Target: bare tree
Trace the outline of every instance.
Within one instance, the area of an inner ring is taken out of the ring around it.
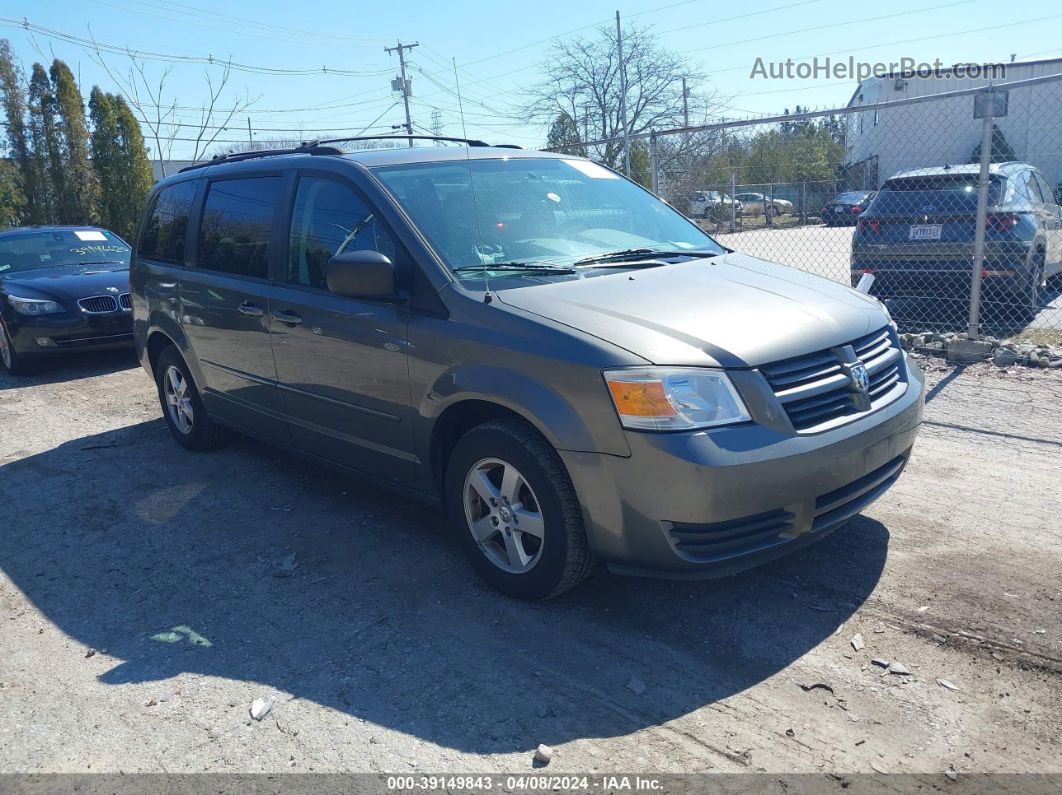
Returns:
[[[188,141],[194,144],[191,160],[195,162],[204,159],[216,140],[233,119],[257,101],[258,97],[233,94],[230,99],[223,102],[222,98],[231,76],[231,62],[217,62],[222,71],[219,75],[208,70],[204,71],[207,93],[197,124],[179,122],[177,98],[168,99],[167,82],[173,67],[166,67],[156,77],[150,73],[145,61],[132,50],[125,50],[131,66],[123,73],[109,64],[97,45],[94,60],[103,68],[136,113],[140,121],[146,125],[154,142],[163,177],[166,176],[165,163],[170,157],[174,143],[182,129],[192,131]]]
[[[716,102],[714,96],[701,94],[688,97],[684,106],[682,80],[695,84],[703,80],[703,74],[682,57],[663,48],[651,32],[633,25],[624,30],[622,66],[619,61],[616,30],[608,25],[598,28],[592,36],[555,42],[541,65],[546,78],[527,89],[529,103],[526,114],[528,121],[548,125],[564,113],[573,120],[583,141],[622,136],[620,70],[624,69],[627,87],[626,101],[629,134],[638,134],[655,128],[680,126],[687,111],[692,124],[703,123]],[[620,159],[622,144],[611,143],[597,148],[596,159],[614,167]]]

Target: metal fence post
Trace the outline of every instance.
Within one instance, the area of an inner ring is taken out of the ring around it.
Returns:
[[[736,194],[736,172],[732,170],[730,174],[729,182],[730,206],[730,232],[736,232]]]
[[[972,264],[969,321],[967,337],[976,340],[979,336],[979,322],[984,254],[985,231],[992,151],[993,123],[993,111],[991,98],[985,102],[982,131],[977,206],[973,259]],[[990,96],[993,89],[989,86],[986,93]]]
[[[655,194],[659,194],[658,175],[658,146],[657,135],[655,130],[650,133],[649,151],[650,165],[651,191]]]
[[[807,183],[802,181],[801,196],[801,213],[800,222],[803,226],[807,224]]]
[[[773,182],[768,184],[768,193],[764,203],[765,220],[767,226],[773,226],[772,215],[773,217],[775,208],[773,203],[774,199],[774,185]]]

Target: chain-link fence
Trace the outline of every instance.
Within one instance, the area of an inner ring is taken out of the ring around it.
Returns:
[[[919,93],[947,81],[915,77],[884,80],[876,102],[866,102],[861,88],[847,108],[670,130],[632,137],[632,174],[730,248],[854,286],[858,283],[885,302],[903,330],[1032,338],[1058,344],[1062,335],[1062,73],[939,93]],[[566,150],[623,168],[614,140],[584,143]]]

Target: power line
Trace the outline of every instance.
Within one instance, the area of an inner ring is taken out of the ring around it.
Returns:
[[[17,28],[93,50],[125,55],[147,60],[184,64],[202,64],[220,66],[237,71],[281,76],[328,75],[355,77],[374,77],[386,74],[388,70],[362,71],[333,68],[326,66],[307,69],[286,69],[278,67],[266,67],[241,63],[213,56],[192,56],[161,53],[145,50],[138,50],[100,42],[31,23],[27,20],[20,21],[0,16],[0,26]]]

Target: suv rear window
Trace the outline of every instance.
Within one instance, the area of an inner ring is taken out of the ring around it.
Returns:
[[[945,214],[950,212],[967,213],[976,211],[979,179],[978,174],[941,174],[893,178],[886,181],[872,203],[870,210],[873,214]],[[988,205],[999,205],[1003,196],[1005,181],[1001,176],[991,176],[989,184]]]
[[[157,196],[154,205],[141,233],[138,248],[138,256],[170,263],[183,264],[185,260],[185,245],[188,218],[196,192],[196,182],[191,180],[164,187]]]
[[[210,184],[203,210],[198,249],[198,267],[247,277],[268,278],[269,244],[272,229],[275,203],[281,179],[273,176],[219,180]]]

